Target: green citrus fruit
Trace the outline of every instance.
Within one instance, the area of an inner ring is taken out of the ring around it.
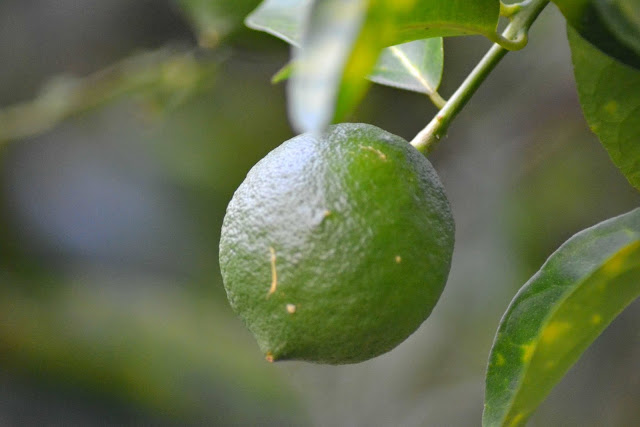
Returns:
[[[268,360],[295,359],[334,364],[359,362],[389,351],[415,331],[431,312],[443,289],[449,271],[454,239],[454,227],[449,205],[438,177],[428,160],[403,139],[373,126],[362,124],[339,124],[320,136],[305,134],[285,142],[253,167],[229,204],[223,225],[220,247],[220,265],[229,302],[254,335]]]

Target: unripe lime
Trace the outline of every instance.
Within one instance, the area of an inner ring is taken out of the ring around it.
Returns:
[[[449,271],[454,241],[454,227],[449,205],[438,177],[428,160],[403,139],[371,125],[359,124],[339,124],[319,136],[305,134],[285,142],[253,167],[230,201],[224,221],[220,246],[220,263],[226,291],[231,305],[254,335],[268,360],[295,359],[334,364],[359,362],[389,351],[415,331],[431,312],[443,289]]]

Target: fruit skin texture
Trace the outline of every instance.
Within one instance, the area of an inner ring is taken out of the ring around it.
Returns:
[[[360,362],[389,351],[407,338],[429,316],[443,289],[449,272],[454,240],[454,225],[449,205],[438,177],[428,160],[403,139],[371,125],[361,124],[340,124],[329,128],[322,136],[304,134],[283,143],[254,166],[231,200],[223,224],[220,248],[220,264],[226,291],[232,307],[253,334],[268,360],[304,360],[321,363],[339,364]]]

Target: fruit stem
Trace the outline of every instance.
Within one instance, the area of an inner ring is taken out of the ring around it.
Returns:
[[[442,137],[444,137],[450,124],[463,108],[488,76],[506,54],[508,50],[498,44],[494,44],[467,77],[432,120],[411,142],[416,149],[426,155],[432,151]],[[509,24],[502,33],[501,37],[510,40],[526,39],[529,28],[549,2],[549,0],[527,0],[518,4],[518,10],[511,15]]]

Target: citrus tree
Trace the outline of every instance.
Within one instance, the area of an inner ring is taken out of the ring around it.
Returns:
[[[264,0],[245,22],[252,28],[271,33],[294,46],[291,60],[273,79],[286,80],[290,122],[302,135],[283,144],[255,166],[230,203],[223,227],[219,258],[229,301],[256,337],[267,360],[298,359],[324,363],[351,363],[374,357],[398,345],[427,318],[440,295],[450,267],[453,242],[453,222],[444,191],[431,165],[424,157],[433,151],[465,104],[508,52],[526,47],[529,29],[549,1],[535,0],[506,4],[499,1]],[[484,426],[521,425],[589,345],[619,313],[640,294],[640,212],[639,208],[580,232],[563,244],[513,298],[498,328],[487,368]],[[586,120],[630,183],[640,190],[640,3],[630,0],[556,0],[566,19],[578,91]],[[410,143],[373,126],[341,123],[362,98],[371,82],[425,93],[440,111]],[[447,101],[438,94],[443,62],[442,36],[482,35],[495,43]]]
[[[250,28],[272,34],[291,45],[291,58],[272,79],[286,84],[289,121],[299,135],[283,143],[254,166],[236,192],[227,209],[220,240],[220,266],[229,303],[255,337],[267,361],[296,360],[333,364],[357,363],[388,352],[405,340],[426,320],[443,292],[453,261],[455,220],[443,185],[428,157],[442,142],[460,112],[508,52],[526,48],[529,30],[545,7],[558,7],[566,21],[577,90],[586,121],[633,188],[640,189],[640,3],[635,0],[526,0],[517,3],[486,0],[176,0],[198,36],[199,48],[215,54],[167,49],[132,57],[86,78],[54,81],[34,100],[0,111],[0,143],[45,132],[66,118],[132,94],[160,105],[174,105],[209,83],[225,56],[224,43],[243,22]],[[559,247],[522,287],[504,313],[488,358],[483,421],[485,426],[521,426],[588,347],[623,310],[640,295],[640,208],[582,230]],[[373,83],[420,93],[439,111],[410,142],[370,124],[345,123]],[[444,64],[443,37],[483,36],[493,45],[447,100],[439,93]],[[240,363],[213,343],[206,358],[222,360],[224,373]],[[180,392],[162,388],[163,405],[175,404]],[[122,373],[116,369],[109,376],[123,375],[122,387],[131,390],[126,362]],[[54,353],[74,353],[73,347],[61,343]],[[135,370],[143,376],[145,363],[136,363]],[[196,315],[191,324],[202,324]]]

